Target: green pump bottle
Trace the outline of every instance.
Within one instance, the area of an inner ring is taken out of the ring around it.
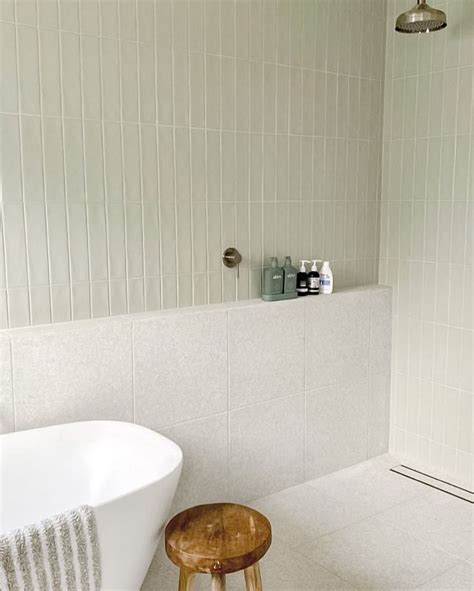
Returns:
[[[295,293],[296,291],[297,274],[298,272],[296,268],[292,266],[291,256],[285,256],[285,263],[282,268],[284,273],[284,284],[283,293]]]
[[[278,259],[275,257],[271,257],[271,266],[264,269],[263,276],[263,291],[262,296],[268,296],[270,297],[283,293],[283,272],[282,268],[278,266]]]

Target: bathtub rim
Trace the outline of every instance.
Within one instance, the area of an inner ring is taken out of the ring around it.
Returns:
[[[181,471],[183,464],[183,452],[178,444],[164,435],[147,427],[130,422],[113,420],[91,419],[93,420],[75,421],[27,429],[0,434],[0,459],[1,457],[1,443],[7,438],[16,436],[20,437],[25,434],[31,432],[36,432],[45,430],[66,428],[75,425],[85,425],[112,424],[116,426],[120,425],[132,430],[150,433],[157,437],[158,439],[165,440],[167,445],[174,449],[177,454],[176,462],[172,466],[157,477],[152,478],[146,482],[139,486],[133,487],[126,491],[110,497],[99,503],[86,503],[95,510],[106,505],[124,498],[143,490],[170,476],[177,471]]]

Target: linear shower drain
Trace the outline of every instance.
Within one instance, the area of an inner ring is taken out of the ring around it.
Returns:
[[[434,477],[417,470],[404,465],[399,465],[389,469],[393,472],[421,483],[473,504],[474,504],[474,492]]]

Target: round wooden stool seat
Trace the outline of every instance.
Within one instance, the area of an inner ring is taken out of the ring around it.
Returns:
[[[165,533],[165,544],[166,552],[171,561],[181,569],[179,591],[191,589],[192,575],[196,573],[206,573],[212,575],[212,588],[218,590],[225,589],[225,575],[237,571],[244,570],[248,590],[257,591],[261,589],[261,585],[258,561],[264,556],[271,544],[271,525],[267,518],[258,512],[246,506],[228,503],[217,503],[193,507],[178,514],[168,523]]]

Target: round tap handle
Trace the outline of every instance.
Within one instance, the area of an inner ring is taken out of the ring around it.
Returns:
[[[222,257],[223,263],[226,267],[231,268],[237,267],[237,279],[239,279],[239,266],[242,260],[242,256],[237,249],[233,247],[228,247],[224,252]]]
[[[224,252],[222,257],[223,263],[227,267],[232,268],[237,266],[241,263],[242,259],[241,255],[237,249],[233,247],[228,247]]]

